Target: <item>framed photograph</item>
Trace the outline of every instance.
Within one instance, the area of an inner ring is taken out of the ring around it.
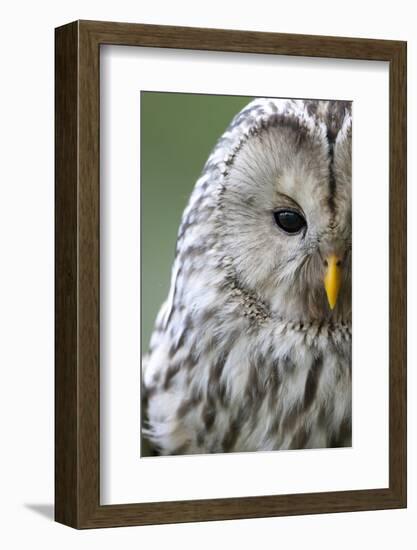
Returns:
[[[398,508],[406,507],[406,42],[85,21],[77,21],[56,29],[56,520],[75,529]]]

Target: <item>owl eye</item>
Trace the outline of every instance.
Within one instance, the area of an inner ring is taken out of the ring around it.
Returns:
[[[292,210],[280,210],[275,212],[274,211],[274,216],[276,224],[283,230],[287,233],[291,234],[295,234],[300,232],[306,225],[306,220],[299,213]]]

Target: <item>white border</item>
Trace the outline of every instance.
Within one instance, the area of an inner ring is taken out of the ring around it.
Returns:
[[[387,63],[209,52],[199,52],[118,46],[101,46],[101,84],[101,197],[100,201],[101,259],[100,333],[101,383],[101,504],[247,496],[388,487],[388,164],[389,92]],[[353,426],[354,446],[350,449],[278,452],[139,459],[140,300],[140,90],[149,90],[240,95],[349,99],[354,101],[353,140]]]

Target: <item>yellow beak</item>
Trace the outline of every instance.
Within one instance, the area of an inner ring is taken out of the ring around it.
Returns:
[[[342,277],[341,258],[333,254],[326,258],[325,263],[326,267],[326,271],[324,279],[324,284],[330,308],[333,310],[336,304],[340,289],[341,285]]]

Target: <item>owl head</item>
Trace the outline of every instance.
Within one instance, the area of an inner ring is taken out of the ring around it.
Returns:
[[[255,100],[232,123],[230,131],[236,126],[243,128],[240,138],[224,160],[223,180],[219,194],[217,216],[220,247],[227,256],[231,271],[240,286],[254,293],[275,313],[283,318],[297,321],[348,320],[351,314],[351,106],[349,102],[328,101]]]
[[[351,137],[352,119],[350,102],[302,100],[256,99],[236,116],[213,150],[196,185],[182,219],[177,242],[177,250],[170,295],[167,303],[165,322],[169,321],[173,310],[183,309],[194,312],[227,307],[228,290],[237,288],[248,301],[266,308],[273,316],[295,322],[349,322],[351,317]]]

